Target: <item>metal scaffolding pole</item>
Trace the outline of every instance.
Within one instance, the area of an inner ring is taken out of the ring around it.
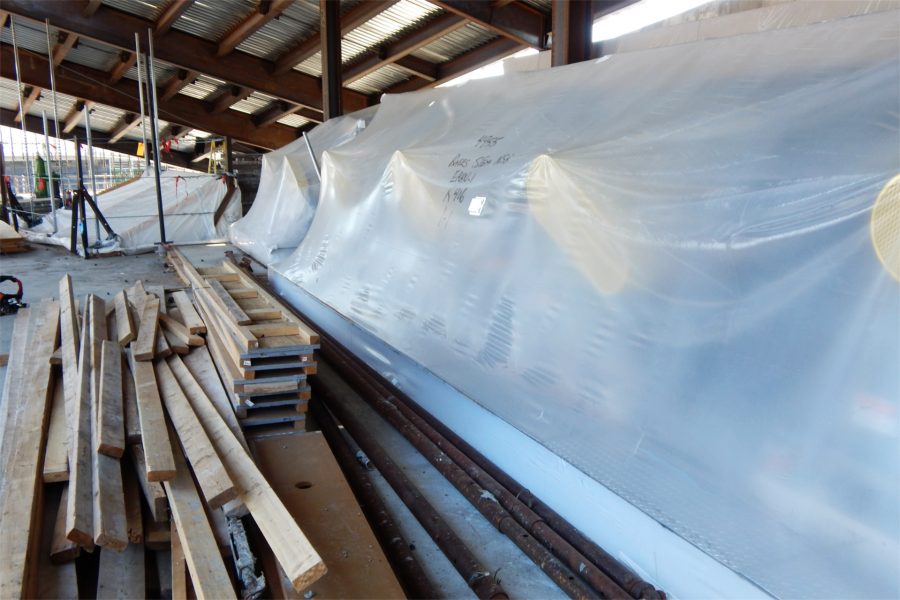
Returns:
[[[92,139],[92,133],[90,121],[90,109],[86,104],[84,109],[84,114],[87,138],[88,150],[88,169],[92,187],[91,194],[95,202],[98,202],[98,198],[94,170],[94,163]],[[95,232],[96,236],[95,241],[99,243],[101,241],[100,236],[100,221],[98,217],[95,220]]]
[[[46,35],[47,41],[52,100],[53,104],[53,111],[55,130],[55,139],[60,140],[60,134],[58,108],[55,79],[55,63],[53,55],[53,48],[50,35],[50,26],[49,19],[45,19]],[[57,224],[55,211],[58,207],[56,203],[56,197],[54,190],[59,193],[60,200],[62,197],[62,192],[53,182],[53,176],[52,161],[50,152],[49,143],[47,143],[47,156],[50,184],[51,208],[54,233],[57,231]],[[57,170],[60,175],[60,182],[61,184],[62,169],[59,160],[59,153],[57,153]],[[47,126],[45,118],[44,128],[46,139]]]
[[[144,164],[145,170],[149,168],[149,156],[147,142],[147,136],[145,116],[144,94],[144,90],[142,70],[142,60],[139,37],[138,33],[135,33],[136,62],[138,77],[139,100],[140,108],[142,136]]]
[[[45,151],[47,156],[47,166],[49,171],[48,175],[49,187],[49,191],[51,199],[51,210],[53,229],[53,233],[56,233],[58,229],[57,222],[56,207],[54,201],[54,187],[52,167],[52,163],[50,159],[51,154],[48,130],[48,124],[46,112],[42,110],[42,120],[44,132]]]
[[[153,34],[152,30],[148,29],[149,60],[147,61],[148,103],[151,113],[151,125],[154,159],[154,173],[156,186],[157,204],[160,233],[160,244],[166,244],[164,211],[161,188],[160,167],[158,120],[157,91],[154,65]]]
[[[10,15],[10,26],[13,46],[14,60],[16,73],[17,89],[19,101],[20,124],[23,136],[23,141],[25,157],[25,163],[26,183],[27,187],[31,193],[30,200],[30,211],[33,216],[34,212],[34,183],[31,174],[31,168],[28,147],[24,100],[22,90],[21,73],[18,49],[15,28],[15,19]]]

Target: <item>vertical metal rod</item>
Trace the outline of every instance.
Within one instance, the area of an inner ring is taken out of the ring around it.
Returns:
[[[15,19],[10,15],[10,26],[13,45],[14,59],[16,74],[17,87],[19,102],[20,123],[23,136],[23,141],[25,156],[25,169],[27,184],[27,189],[31,191],[30,204],[30,212],[34,215],[34,183],[31,174],[32,169],[29,160],[28,143],[25,119],[25,112],[18,47],[15,29]]]
[[[84,110],[85,123],[87,136],[88,152],[88,170],[92,185],[91,194],[94,201],[99,203],[94,170],[94,161],[92,141],[92,134],[90,120],[90,110],[86,104]],[[95,218],[95,232],[96,236],[95,241],[100,243],[100,222],[99,218]]]
[[[53,48],[50,35],[50,26],[49,19],[45,19],[51,87],[55,133],[54,137],[58,140],[60,136],[58,108],[55,80],[55,63],[53,55]],[[53,215],[53,222],[54,234],[57,230],[57,224],[55,211],[57,207],[54,193],[54,189],[59,193],[59,197],[62,198],[62,194],[58,186],[53,185],[52,165],[50,152],[48,144],[47,152],[48,168],[50,171],[51,210]],[[57,171],[59,172],[61,181],[62,170],[59,164],[59,157],[57,154]],[[45,123],[45,135],[47,129]],[[75,35],[70,33],[67,35]]]
[[[85,258],[90,258],[87,227],[87,221],[86,204],[84,196],[85,187],[84,184],[80,144],[77,138],[75,138],[75,156],[77,180],[76,186],[78,191],[77,198],[77,202],[81,218],[81,237]],[[73,198],[73,207],[76,201]],[[95,215],[95,219],[99,216]]]
[[[50,144],[48,130],[48,124],[46,112],[42,110],[42,120],[44,132],[45,151],[47,156],[48,179],[49,183],[49,190],[51,201],[51,210],[53,229],[53,233],[56,233],[58,229],[57,224],[56,208],[54,200],[55,196],[54,191],[53,172],[51,158]]]
[[[139,34],[135,32],[135,42],[138,78],[139,95],[139,99],[141,119],[142,137],[144,161],[145,170],[149,168],[149,157],[147,141],[147,136],[145,116],[144,91],[142,69],[142,58],[140,48]]]
[[[166,244],[165,224],[160,175],[160,158],[158,144],[159,137],[158,122],[157,92],[154,66],[153,33],[148,27],[149,53],[147,64],[148,78],[148,106],[151,110],[151,127],[154,158],[154,171],[156,186],[157,204],[160,233],[160,244]]]

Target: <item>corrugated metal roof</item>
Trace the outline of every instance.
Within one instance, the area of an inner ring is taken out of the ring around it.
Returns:
[[[256,8],[257,2],[253,0],[197,0],[191,6],[174,24],[172,28],[212,41],[218,41],[230,30],[241,21]]]
[[[410,74],[405,70],[393,65],[387,65],[357,80],[346,86],[347,88],[367,94],[372,94],[380,92],[395,84],[402,82],[410,78]]]
[[[77,64],[102,71],[107,71],[118,62],[120,54],[119,51],[109,46],[102,45],[93,41],[80,38],[76,46],[72,48],[66,57],[65,61]]]
[[[160,16],[166,6],[166,2],[142,0],[103,0],[103,4],[146,19],[154,21]]]
[[[298,0],[293,3],[277,18],[266,24],[246,40],[237,46],[237,50],[246,52],[255,56],[271,60],[276,58],[288,48],[298,43],[318,30],[319,26],[319,16],[318,3],[313,0]]]
[[[14,18],[17,44],[20,50],[29,50],[47,55],[47,45],[46,32],[44,26],[30,21],[26,21],[20,18]],[[12,33],[10,27],[0,28],[0,40],[5,43],[12,44]],[[55,43],[57,30],[51,27],[51,41]]]
[[[284,125],[295,128],[300,127],[306,124],[311,122],[311,121],[303,117],[296,114],[292,114],[284,117],[278,120],[277,122]]]
[[[259,92],[255,92],[247,98],[233,105],[230,109],[247,114],[252,114],[263,108],[277,99]]]
[[[468,23],[463,27],[450,33],[429,45],[419,49],[412,54],[416,57],[436,63],[446,62],[466,52],[482,45],[494,39],[498,36],[489,30],[479,25],[472,23]]]
[[[187,96],[198,99],[205,99],[216,92],[219,87],[225,85],[225,82],[205,75],[199,75],[197,79],[183,88],[180,93]]]
[[[518,0],[521,2],[534,8],[538,10],[546,15],[550,14],[552,7],[552,0]]]

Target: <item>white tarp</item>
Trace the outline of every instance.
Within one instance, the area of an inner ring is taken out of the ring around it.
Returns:
[[[323,155],[323,186],[316,215],[296,253],[272,267],[275,282],[287,281],[405,356],[431,373],[546,447],[690,543],[773,595],[781,597],[897,598],[900,555],[900,285],[880,263],[869,234],[872,207],[884,185],[900,171],[900,13],[888,12],[802,27],[623,54],[568,67],[471,82],[462,87],[385,97],[375,119],[358,138]],[[600,506],[584,507],[602,521],[615,517]],[[652,576],[658,572],[653,557],[635,565]],[[678,591],[678,574],[656,584]],[[580,489],[570,489],[567,503],[584,502]],[[386,352],[376,368],[393,369]],[[553,481],[555,472],[534,475]]]
[[[161,172],[161,185],[167,242],[188,243],[227,239],[229,225],[241,217],[241,194],[236,185],[218,225],[213,223],[213,216],[228,192],[224,176],[180,171],[166,170]],[[97,203],[105,218],[119,239],[103,245],[103,252],[119,250],[130,253],[152,250],[160,238],[155,176],[149,171],[130,183],[98,195]],[[56,209],[57,233],[52,235],[52,215],[45,215],[43,222],[24,233],[30,241],[61,245],[68,248],[70,244],[71,211],[67,209]],[[97,242],[95,215],[85,202],[88,219],[87,228],[89,246]],[[100,241],[105,242],[107,238],[106,230],[100,227]],[[79,232],[78,248],[81,253],[81,241]]]
[[[308,133],[309,145],[302,137],[287,145],[263,156],[258,192],[248,213],[230,227],[230,242],[260,262],[267,265],[290,254],[304,237],[317,207],[320,187],[318,175],[309,152],[310,146],[320,164],[323,153],[354,138],[372,118],[377,110],[375,106],[321,123]]]

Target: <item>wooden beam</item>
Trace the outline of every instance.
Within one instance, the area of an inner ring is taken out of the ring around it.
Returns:
[[[23,105],[22,110],[18,111],[15,118],[15,123],[21,123],[22,115],[26,115],[35,101],[40,97],[43,90],[39,87],[35,86],[30,86],[25,89],[23,96]]]
[[[89,110],[93,107],[94,103],[90,101],[85,102],[85,101],[78,100],[65,116],[63,120],[63,133],[71,133],[79,123],[83,115],[83,110],[86,106]]]
[[[156,341],[158,330],[159,300],[154,297],[145,301],[141,310],[140,323],[138,327],[138,336],[132,347],[132,353],[136,361],[149,361],[154,358]]]
[[[296,113],[311,121],[321,123],[323,118],[322,114],[300,106],[281,101],[273,101],[267,106],[253,114],[253,119],[256,124],[261,127],[275,123],[280,119],[292,114]]]
[[[159,389],[169,415],[198,484],[208,505],[212,508],[219,508],[227,502],[237,497],[237,492],[233,483],[208,437],[169,366],[172,362],[181,360],[177,356],[173,356],[165,361],[159,361],[156,365],[156,372]]]
[[[175,470],[171,444],[167,430],[158,388],[152,363],[134,359],[133,349],[130,364],[135,384],[142,439],[144,461],[146,465],[146,480],[151,481],[161,481],[174,477]]]
[[[114,297],[115,314],[117,326],[117,341],[123,347],[136,338],[136,329],[131,312],[128,307],[128,303],[125,290],[123,289],[118,292]]]
[[[97,598],[147,598],[145,566],[145,549],[143,544],[130,544],[123,552],[102,551],[100,555],[97,579]]]
[[[429,81],[435,81],[439,76],[439,65],[410,55],[398,59],[392,64],[408,72],[413,75],[420,77]]]
[[[213,114],[218,114],[223,112],[235,104],[248,97],[252,94],[254,90],[246,87],[232,86],[225,86],[211,98],[206,100],[209,112]]]
[[[81,547],[77,544],[66,538],[66,531],[65,527],[66,515],[66,509],[68,493],[68,485],[61,486],[61,496],[54,524],[50,553],[50,561],[57,564],[73,561],[80,555]]]
[[[120,140],[129,132],[141,123],[141,118],[139,114],[126,113],[120,120],[119,122],[109,134],[109,139],[110,143],[114,143]]]
[[[53,66],[58,67],[78,41],[78,36],[70,33],[60,31],[59,34],[58,41],[53,50]]]
[[[276,76],[290,72],[293,67],[309,58],[321,49],[321,40],[320,33],[316,32],[283,53],[275,62],[273,72]],[[396,3],[399,0],[368,0],[359,4],[341,16],[341,37],[345,36],[350,32]]]
[[[191,334],[206,333],[206,327],[202,320],[197,313],[193,305],[187,295],[185,291],[176,291],[171,294],[177,308],[180,312],[182,321],[188,329]]]
[[[176,461],[176,476],[163,484],[169,498],[172,516],[191,576],[192,583],[198,600],[235,597],[235,592],[204,508],[184,459],[179,452]]]
[[[432,87],[451,80],[459,76],[510,55],[521,49],[521,45],[511,40],[501,37],[475,49],[465,53],[439,66],[438,73],[439,77],[433,81],[429,81],[417,78],[408,80],[392,86],[384,91],[388,93],[402,93],[428,87]]]
[[[117,60],[108,72],[107,83],[114,84],[120,81],[125,74],[136,62],[137,56],[134,52],[121,51]]]
[[[85,0],[83,4],[82,13],[83,16],[88,18],[93,16],[100,7],[102,3],[102,0]]]
[[[130,447],[134,471],[149,509],[153,521],[159,523],[168,521],[168,500],[161,482],[148,480],[146,475],[147,471],[146,456],[142,444],[131,444]]]
[[[182,89],[196,80],[198,72],[180,69],[163,84],[161,92],[158,98],[159,103],[170,99]]]
[[[170,0],[166,5],[162,12],[155,22],[153,28],[155,37],[159,37],[167,33],[174,24],[193,4],[194,0]]]
[[[204,102],[177,93],[172,99],[159,103],[160,118],[182,125],[228,136],[262,148],[278,148],[296,139],[293,129],[278,124],[262,128],[257,127],[247,115],[236,113],[214,115],[209,113]],[[106,74],[97,70],[67,62],[66,67],[57,73],[57,91],[62,93],[134,113],[139,113],[137,82],[125,78],[115,85],[105,85]],[[49,88],[48,62],[45,55],[20,50],[20,63],[22,67],[22,80],[29,84]],[[0,52],[0,76],[15,80],[14,64],[11,45],[3,43]]]
[[[545,48],[545,38],[548,31],[548,23],[546,18],[539,12],[531,10],[515,2],[502,7],[494,8],[490,3],[477,0],[434,0],[433,3],[447,11],[468,19],[520,45],[541,49]]]
[[[219,377],[208,349],[204,347],[193,351],[182,359],[180,364],[173,360],[170,364],[187,396],[197,398],[202,398],[201,394],[209,398],[226,424],[243,447],[249,454],[249,449],[231,403]],[[187,371],[181,369],[181,364],[186,367]]]
[[[466,25],[466,19],[454,14],[442,14],[425,25],[406,34],[394,42],[382,46],[375,52],[367,54],[350,65],[344,68],[343,79],[345,85],[361,78],[418,50],[455,31]]]
[[[218,43],[216,56],[221,58],[231,53],[236,47],[270,21],[278,16],[293,3],[293,0],[270,0],[266,2],[261,2],[256,9],[233,27]]]
[[[321,42],[320,49],[322,81],[322,108],[325,121],[343,114],[342,85],[341,18],[339,0],[319,0],[320,26],[319,30]]]

